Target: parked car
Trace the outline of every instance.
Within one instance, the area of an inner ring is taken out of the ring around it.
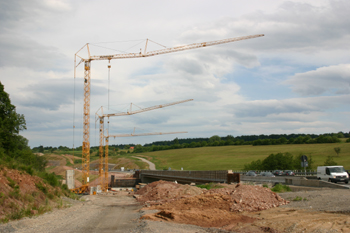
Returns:
[[[272,173],[276,176],[282,176],[283,175],[283,171],[279,170],[276,170]]]
[[[288,176],[293,176],[296,174],[294,172],[290,170],[285,170],[287,171],[284,171],[283,175]]]
[[[262,176],[271,177],[275,177],[275,175],[270,172],[263,172],[259,174]]]
[[[249,171],[244,175],[249,176],[257,176],[257,174],[253,171]]]

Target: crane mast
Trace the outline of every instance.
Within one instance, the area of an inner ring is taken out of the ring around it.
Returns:
[[[154,135],[169,134],[173,134],[171,133],[156,133],[134,134],[126,134],[120,135],[104,136],[104,118],[106,117],[131,115],[143,112],[149,111],[166,107],[174,105],[191,101],[193,101],[193,99],[186,99],[188,100],[184,100],[165,104],[161,105],[157,105],[146,108],[143,108],[132,112],[131,103],[130,108],[127,112],[107,114],[103,114],[103,107],[99,107],[101,108],[96,112],[96,116],[98,117],[100,122],[99,131],[99,144],[100,142],[99,149],[99,176],[100,182],[102,189],[102,191],[106,191],[108,187],[108,172],[106,169],[108,169],[108,143],[109,137],[124,137],[141,136]],[[105,176],[103,179],[103,171],[102,173],[103,165],[103,138],[105,138],[106,145],[105,147]],[[176,133],[188,133],[186,132],[173,132]],[[99,111],[101,111],[101,115],[98,114]]]
[[[96,60],[108,60],[117,59],[136,58],[147,57],[164,54],[192,49],[205,47],[222,44],[244,40],[260,37],[264,36],[264,34],[259,34],[253,35],[225,39],[213,41],[199,43],[195,43],[187,45],[179,46],[146,52],[147,44],[144,52],[134,53],[117,54],[107,55],[95,55],[91,56],[89,47],[88,43],[81,48],[75,55],[74,64],[74,78],[76,73],[76,69],[80,64],[84,62],[85,67],[84,76],[84,100],[83,133],[82,158],[82,183],[83,185],[81,190],[87,189],[89,184],[90,155],[90,143],[89,139],[90,133],[90,91],[91,69],[91,61]],[[88,54],[88,58],[84,58],[78,54],[85,46]],[[77,65],[76,62],[77,57],[81,59]]]

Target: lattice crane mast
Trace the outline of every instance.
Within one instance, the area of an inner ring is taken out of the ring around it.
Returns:
[[[265,36],[262,34],[253,35],[226,39],[207,42],[197,43],[169,48],[162,49],[153,51],[147,52],[147,42],[143,52],[141,51],[138,53],[130,53],[107,55],[91,55],[89,45],[88,43],[81,48],[75,55],[74,66],[74,77],[76,77],[76,69],[80,64],[84,62],[84,104],[83,127],[83,134],[82,157],[82,183],[83,187],[87,187],[89,182],[90,154],[90,139],[89,141],[90,133],[90,95],[91,65],[91,61],[96,60],[108,60],[110,63],[110,60],[115,59],[138,58],[147,57],[164,54],[192,49],[205,47],[222,44],[244,40]],[[86,47],[88,56],[89,57],[85,58],[77,54]],[[77,60],[77,56],[80,60],[78,64],[76,64]]]
[[[103,106],[101,106],[98,110],[95,115],[95,123],[99,118],[99,171],[99,175],[100,183],[103,188],[103,191],[105,191],[104,187],[108,184],[107,183],[103,178],[103,173],[102,171],[103,167],[103,163],[106,163],[105,164],[105,169],[109,168],[108,167],[108,145],[107,147],[109,135],[108,137],[104,136],[104,118],[107,117],[122,116],[131,115],[144,112],[162,108],[191,101],[193,101],[193,99],[188,99],[186,100],[178,101],[161,105],[157,105],[145,108],[143,108],[136,110],[132,110],[132,103],[130,104],[130,108],[127,112],[115,113],[103,114]],[[153,135],[166,134],[170,134],[168,133],[153,133],[149,134],[123,134],[125,135],[114,136],[114,138],[117,137],[123,137],[140,136]],[[103,162],[103,138],[105,138],[106,142],[105,155],[105,161]],[[183,132],[175,132],[178,133],[185,133]],[[104,179],[108,179],[108,175],[107,173],[107,178]],[[100,114],[98,113],[101,112]]]

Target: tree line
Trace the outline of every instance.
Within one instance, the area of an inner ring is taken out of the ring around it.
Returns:
[[[304,169],[301,165],[301,158],[302,154],[298,155],[299,156],[294,156],[288,152],[284,153],[271,154],[263,160],[260,160],[260,159],[244,165],[244,170],[256,170],[254,171],[261,170],[300,170]],[[312,156],[308,156],[308,165],[307,169],[314,169],[314,160],[313,162]]]
[[[215,135],[209,138],[193,138],[181,139],[175,138],[174,140],[166,141],[159,141],[142,145],[129,144],[109,145],[110,150],[119,153],[127,153],[119,150],[129,150],[131,146],[135,148],[129,152],[138,153],[156,151],[174,149],[191,148],[211,146],[245,145],[261,146],[266,145],[296,144],[334,143],[340,142],[340,138],[348,138],[345,142],[350,142],[350,133],[337,132],[339,133],[329,133],[317,135],[318,134],[282,134],[260,135],[237,136],[227,135],[226,137],[222,137]],[[53,147],[46,147],[41,146],[32,148],[33,152],[42,152],[40,153],[58,151],[71,151],[72,149],[65,146]],[[99,146],[93,146],[89,149],[91,153],[99,150]],[[75,148],[78,151],[83,148],[80,146]]]

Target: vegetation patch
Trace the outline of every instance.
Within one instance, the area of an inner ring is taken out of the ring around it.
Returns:
[[[307,199],[305,198],[299,197],[301,196],[297,196],[291,201],[307,201]]]
[[[195,185],[200,188],[204,188],[208,190],[213,189],[223,188],[225,187],[221,185],[216,183],[206,183],[208,184]]]
[[[291,188],[289,186],[280,184],[276,184],[272,189],[271,187],[271,191],[278,193],[286,192],[290,192],[291,190]]]

